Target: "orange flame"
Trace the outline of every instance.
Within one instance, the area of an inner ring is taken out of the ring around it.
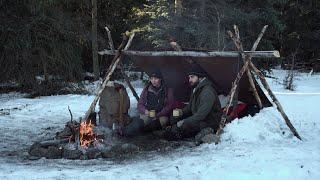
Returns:
[[[80,125],[79,134],[80,132],[80,144],[81,146],[86,148],[91,144],[96,141],[98,141],[96,135],[95,133],[94,135],[93,129],[95,126],[91,123],[91,119],[89,122],[90,123],[85,122],[81,122]]]

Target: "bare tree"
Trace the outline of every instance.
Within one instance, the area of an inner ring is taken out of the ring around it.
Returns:
[[[182,0],[175,0],[175,11],[176,15],[181,16],[182,12]]]
[[[221,50],[221,36],[220,38],[221,30],[221,23],[223,16],[224,16],[222,12],[219,11],[216,5],[213,5],[216,12],[217,29],[217,36],[218,50]]]
[[[287,89],[293,91],[295,88],[294,82],[293,82],[295,74],[294,72],[296,57],[297,54],[300,46],[300,43],[299,43],[297,48],[296,49],[291,55],[291,61],[290,70],[288,71],[283,83],[286,90]]]
[[[93,71],[96,79],[100,78],[99,77],[99,68],[98,53],[97,36],[97,0],[92,0],[92,51],[93,67]]]

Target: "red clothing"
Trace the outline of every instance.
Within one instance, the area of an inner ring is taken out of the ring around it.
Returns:
[[[170,117],[173,107],[174,101],[173,89],[171,88],[167,88],[166,91],[166,95],[165,102],[164,106],[162,110],[156,114],[157,119],[158,118],[162,116]],[[149,85],[147,85],[143,90],[140,96],[137,107],[140,114],[145,114],[145,110],[147,110],[146,106],[147,102],[147,99],[148,91],[150,91]]]

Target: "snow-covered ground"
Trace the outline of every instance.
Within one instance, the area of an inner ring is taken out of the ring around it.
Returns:
[[[102,159],[83,161],[41,159],[36,161],[30,161],[25,158],[26,150],[34,141],[48,137],[52,137],[56,131],[63,128],[65,122],[70,119],[67,107],[69,105],[75,117],[83,116],[94,96],[80,95],[70,95],[43,97],[35,99],[26,99],[14,94],[1,94],[0,99],[0,110],[5,111],[10,114],[0,116],[0,179],[140,179],[320,179],[320,110],[318,106],[320,99],[320,75],[299,74],[296,80],[296,91],[287,91],[277,82],[281,82],[286,72],[279,70],[275,70],[273,76],[277,76],[278,80],[268,79],[270,84],[295,127],[302,137],[303,141],[296,139],[290,132],[280,115],[275,108],[267,108],[255,116],[236,120],[226,126],[221,143],[217,145],[211,144],[205,144],[192,149],[180,149],[169,155],[153,155],[117,163]],[[135,107],[135,99],[131,96],[132,106]],[[138,94],[141,90],[141,84],[135,84],[138,88]],[[24,150],[24,154],[16,153],[20,150]]]

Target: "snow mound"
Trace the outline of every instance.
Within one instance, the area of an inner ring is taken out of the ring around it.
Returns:
[[[254,117],[249,116],[239,119],[234,120],[232,123],[227,124],[224,129],[224,133],[222,136],[222,142],[237,143],[264,143],[274,141],[281,141],[288,138],[292,138],[292,134],[288,128],[283,126],[284,122],[280,115],[275,108],[266,108],[257,113]]]

